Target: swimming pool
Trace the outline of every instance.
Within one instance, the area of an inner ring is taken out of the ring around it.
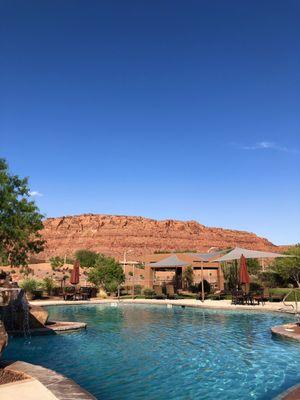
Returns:
[[[269,327],[292,321],[291,317],[285,315],[270,313],[226,311],[217,310],[146,305],[123,305],[116,307],[105,305],[80,305],[48,307],[51,319],[86,322],[89,328],[85,331],[49,336],[32,337],[29,344],[25,338],[12,338],[4,354],[5,359],[18,359],[45,366],[72,378],[83,387],[101,400],[126,399],[197,399],[253,399],[271,399],[280,392],[300,381],[300,343],[273,338]]]

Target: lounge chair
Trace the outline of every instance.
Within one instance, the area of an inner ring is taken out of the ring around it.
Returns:
[[[162,286],[158,285],[154,285],[156,286],[153,286],[153,289],[155,293],[155,298],[158,299],[165,299],[166,296],[164,295],[162,290]]]
[[[253,299],[255,302],[256,300],[259,306],[260,302],[263,306],[267,300],[268,302],[270,298],[269,288],[267,287],[266,287],[262,289],[257,293],[253,294]]]

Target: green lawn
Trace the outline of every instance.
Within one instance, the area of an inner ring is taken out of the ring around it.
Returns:
[[[291,290],[291,288],[270,288],[270,294],[284,294],[284,295],[288,294]],[[293,301],[295,300],[294,293],[291,293],[286,300],[289,301]],[[297,300],[300,301],[300,289],[295,289],[297,294]]]

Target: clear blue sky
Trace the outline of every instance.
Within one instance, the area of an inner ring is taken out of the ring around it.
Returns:
[[[49,217],[85,213],[105,213],[146,216],[160,219],[171,218],[198,221],[209,226],[218,226],[253,231],[279,244],[300,242],[300,2],[296,0],[248,0],[180,0],[135,0],[84,1],[50,0],[22,1],[2,0],[0,8],[1,42],[0,85],[0,134],[1,156],[6,158],[14,172],[30,177],[31,188],[41,210]]]

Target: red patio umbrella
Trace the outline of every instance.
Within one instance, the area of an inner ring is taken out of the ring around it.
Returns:
[[[246,259],[243,254],[240,259],[240,268],[239,273],[240,283],[242,284],[249,285],[250,283],[250,278],[248,272]]]
[[[79,261],[75,261],[72,272],[71,271],[70,283],[73,285],[77,285],[79,282],[79,271],[80,265]]]

